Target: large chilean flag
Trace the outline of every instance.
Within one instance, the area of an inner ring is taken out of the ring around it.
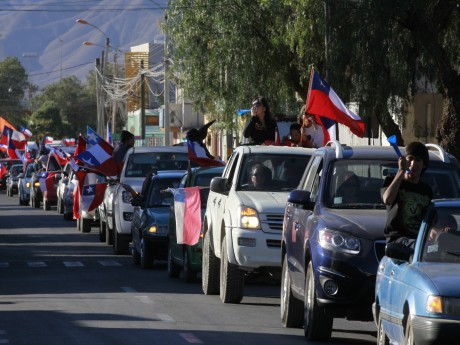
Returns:
[[[326,81],[322,79],[313,67],[311,70],[310,81],[307,98],[307,106],[306,113],[320,116],[334,120],[350,128],[351,132],[362,138],[364,135],[364,124],[360,117],[349,110],[335,92]]]

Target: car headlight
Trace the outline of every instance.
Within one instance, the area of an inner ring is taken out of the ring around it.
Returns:
[[[443,297],[435,295],[431,295],[427,297],[426,306],[426,311],[429,313],[435,313],[440,314],[440,313],[448,315],[460,315],[460,298],[455,298]]]
[[[239,213],[240,225],[242,228],[249,229],[260,229],[260,223],[257,211],[254,209],[250,207],[241,206],[239,209]]]
[[[39,187],[40,185],[40,183],[38,181],[34,183],[35,188],[36,187]]]
[[[426,304],[426,311],[430,313],[442,313],[442,298],[439,296],[433,295],[429,295],[431,296],[428,296]]]
[[[318,234],[318,241],[321,247],[334,251],[339,251],[350,254],[358,254],[360,251],[360,242],[358,238],[340,232],[332,231],[328,229],[321,229]]]
[[[123,191],[122,194],[122,198],[123,202],[128,203],[130,203],[132,198],[132,197],[131,193],[127,191]]]
[[[30,188],[30,182],[26,182],[26,188]]]

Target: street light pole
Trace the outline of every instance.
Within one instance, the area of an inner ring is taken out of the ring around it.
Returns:
[[[168,67],[169,60],[168,45],[168,36],[165,30],[164,47],[164,120],[165,142],[165,147],[170,145],[170,124],[169,103],[169,90]],[[165,23],[167,20],[167,16],[165,13]]]

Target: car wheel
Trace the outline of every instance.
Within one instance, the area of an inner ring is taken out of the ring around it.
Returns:
[[[407,318],[405,334],[405,340],[404,344],[407,345],[414,345],[414,337],[412,323],[410,315],[408,315]]]
[[[71,221],[69,220],[73,220],[73,213],[64,213],[63,216],[64,220]]]
[[[134,242],[131,247],[131,249],[132,261],[134,265],[139,265],[139,264],[141,261],[141,256],[137,250],[135,244],[134,246]]]
[[[192,270],[189,254],[189,253],[186,247],[183,256],[183,274],[185,282],[190,283],[191,283],[195,282],[197,274],[197,272]]]
[[[304,303],[304,330],[305,336],[309,341],[318,340],[320,341],[329,339],[332,332],[333,318],[326,315],[323,308],[318,305],[316,298],[315,280],[313,268],[311,260],[308,265],[306,276]]]
[[[174,262],[172,255],[172,249],[170,245],[168,247],[168,257],[167,266],[168,276],[171,278],[177,278],[180,274],[181,267]]]
[[[141,244],[140,263],[142,268],[144,269],[148,269],[153,267],[153,260],[151,251],[148,245],[144,240],[145,239],[141,239]]]
[[[304,314],[303,305],[302,301],[293,296],[291,288],[291,284],[290,277],[287,260],[287,255],[285,254],[283,261],[282,269],[281,290],[281,309],[280,307],[281,314],[281,318],[283,326],[287,328],[301,328],[303,324],[303,320]]]
[[[104,242],[106,239],[106,229],[107,231],[106,223],[101,219],[99,222],[99,238],[100,242]]]
[[[122,255],[129,254],[129,242],[127,241],[114,229],[113,247],[115,256],[116,255]]]
[[[220,263],[218,258],[215,255],[211,247],[210,231],[207,231],[204,237],[203,249],[202,258],[202,290],[205,295],[215,295],[219,294]]]
[[[57,206],[57,210],[58,214],[64,214],[64,207],[62,198],[58,198]]]
[[[82,220],[81,215],[77,220],[76,225],[78,233],[79,231],[80,233],[82,225]]]
[[[389,339],[386,334],[384,330],[382,325],[382,321],[380,315],[378,315],[377,330],[377,345],[389,345]]]
[[[33,203],[33,207],[38,209],[39,207],[40,209],[40,199],[34,196]]]
[[[106,230],[106,234],[105,243],[108,245],[113,245],[113,229],[110,229],[107,224]]]
[[[91,222],[92,220],[88,218],[80,218],[81,220],[81,230],[83,233],[87,233],[91,232]]]
[[[220,297],[223,303],[240,303],[243,297],[244,287],[244,272],[240,270],[237,266],[229,262],[228,258],[226,238],[225,235],[222,242],[220,269]]]
[[[47,199],[43,199],[43,208],[45,211],[49,211],[51,208],[48,200]]]

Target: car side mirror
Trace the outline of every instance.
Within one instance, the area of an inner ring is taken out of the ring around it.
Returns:
[[[223,193],[226,191],[226,187],[227,179],[222,177],[214,177],[211,181],[210,186],[210,190],[217,193]]]
[[[310,199],[311,194],[309,191],[296,189],[290,192],[287,202],[300,205],[303,206],[304,209],[309,210],[313,210],[315,205],[315,203],[311,201],[311,197]]]
[[[138,195],[135,195],[131,200],[131,205],[135,207],[136,206],[138,206],[142,208],[145,206],[145,203],[142,196]]]
[[[385,255],[390,258],[394,259],[409,262],[410,258],[414,253],[414,249],[411,248],[401,243],[387,243],[385,251]]]

